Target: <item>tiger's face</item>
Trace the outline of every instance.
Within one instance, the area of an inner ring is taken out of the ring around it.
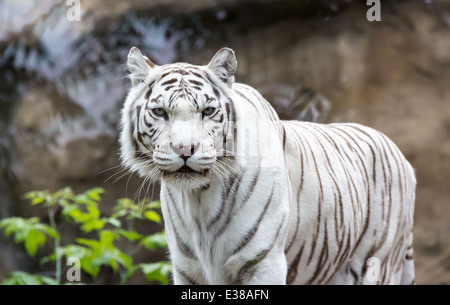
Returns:
[[[234,111],[227,94],[234,79],[233,75],[236,68],[236,61],[233,51],[224,48],[218,52],[207,66],[197,66],[181,63],[158,66],[142,55],[138,49],[132,48],[128,57],[128,64],[132,86],[126,100],[122,115],[121,156],[124,164],[133,171],[137,171],[143,177],[153,182],[163,179],[166,183],[185,189],[196,189],[208,186],[214,174],[222,176],[227,159],[226,142],[230,140],[230,122],[234,121]]]

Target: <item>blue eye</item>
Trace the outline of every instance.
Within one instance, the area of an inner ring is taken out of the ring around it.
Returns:
[[[159,117],[166,117],[167,115],[166,111],[162,108],[153,108],[152,110],[153,114]]]
[[[209,116],[213,114],[216,109],[213,107],[209,107],[205,108],[202,112],[203,116]]]

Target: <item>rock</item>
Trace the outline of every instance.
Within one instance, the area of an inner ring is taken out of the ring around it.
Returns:
[[[92,122],[81,107],[74,103],[66,96],[61,96],[55,89],[40,85],[29,87],[15,104],[12,118],[10,155],[11,159],[11,172],[20,183],[20,189],[22,194],[28,191],[46,189],[54,191],[67,185],[76,187],[79,181],[90,181],[93,186],[101,186],[102,182],[99,175],[102,170],[117,165],[117,146],[115,137],[105,133]],[[28,203],[22,203],[21,209],[26,216],[28,209]]]

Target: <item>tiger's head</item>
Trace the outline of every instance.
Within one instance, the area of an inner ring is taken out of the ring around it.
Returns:
[[[227,148],[233,141],[230,123],[235,121],[235,111],[230,95],[237,64],[234,52],[226,47],[218,51],[206,66],[199,66],[183,63],[178,63],[159,66],[152,62],[133,46],[128,55],[127,64],[132,87],[129,92],[122,111],[122,127],[120,139],[122,163],[130,170],[138,173],[151,183],[162,180],[170,185],[185,189],[198,189],[208,186],[215,175],[222,179],[228,171],[233,158]]]

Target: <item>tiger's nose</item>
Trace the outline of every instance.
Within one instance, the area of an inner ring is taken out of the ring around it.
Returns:
[[[170,143],[170,146],[173,151],[185,161],[197,151],[199,146],[199,143],[195,144],[187,145],[180,144],[176,144]]]

